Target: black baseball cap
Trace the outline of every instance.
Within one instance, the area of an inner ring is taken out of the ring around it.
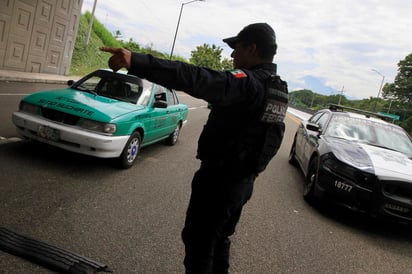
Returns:
[[[263,47],[267,48],[269,47],[273,47],[275,53],[277,47],[276,40],[276,36],[274,31],[271,26],[266,23],[255,23],[249,25],[245,27],[239,32],[237,36],[226,38],[222,40],[229,45],[233,50],[235,47],[237,42],[247,42],[256,43],[257,47]]]

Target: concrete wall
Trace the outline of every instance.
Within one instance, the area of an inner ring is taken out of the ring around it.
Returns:
[[[80,17],[82,4],[83,0],[0,0],[0,70],[8,70],[65,75],[68,74]]]

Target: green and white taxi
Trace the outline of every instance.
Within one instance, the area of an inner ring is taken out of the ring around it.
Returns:
[[[121,167],[128,168],[133,165],[141,147],[163,140],[169,145],[173,145],[177,142],[180,131],[187,120],[188,107],[180,102],[175,91],[125,73],[119,72],[115,73],[110,70],[96,70],[76,82],[68,81],[69,88],[37,92],[24,97],[20,103],[19,110],[13,113],[12,120],[18,131],[23,137],[56,146],[66,150],[102,158],[117,158]]]

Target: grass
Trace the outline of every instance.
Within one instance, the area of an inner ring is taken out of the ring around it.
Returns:
[[[91,16],[86,14],[80,17],[79,27],[77,35],[73,52],[70,70],[69,75],[83,75],[89,73],[94,70],[100,68],[107,68],[109,64],[107,64],[110,54],[99,51],[99,47],[103,46],[105,44],[100,37],[104,32],[107,38],[107,32],[111,37],[111,34],[105,29],[105,32],[100,29],[105,28],[95,19],[89,41],[89,42],[86,46],[86,40],[89,22],[88,19]],[[121,46],[120,42],[116,41],[112,36],[112,39],[117,43],[111,43],[110,46]],[[96,28],[100,31],[95,31]]]
[[[108,68],[108,59],[112,56],[108,53],[102,52],[98,48],[102,46],[121,47],[127,48],[130,50],[150,54],[156,57],[164,58],[168,58],[168,54],[159,52],[149,47],[143,47],[131,40],[127,42],[117,40],[95,17],[93,21],[93,25],[88,44],[86,46],[86,41],[91,13],[87,12],[81,15],[79,23],[78,31],[73,52],[69,75],[82,76],[100,68]],[[187,62],[184,58],[175,55],[172,59]]]

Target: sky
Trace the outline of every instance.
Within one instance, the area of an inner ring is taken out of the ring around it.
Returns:
[[[223,48],[222,57],[230,58],[231,50],[221,39],[237,35],[242,28],[251,23],[265,22],[272,26],[276,33],[278,48],[274,61],[278,67],[278,74],[289,84],[289,91],[308,89],[320,94],[329,95],[343,94],[349,99],[361,99],[379,96],[381,83],[393,83],[398,69],[398,63],[412,52],[412,0],[292,0],[286,1],[264,0],[127,0],[96,0],[95,16],[111,33],[119,29],[123,39],[127,41],[131,38],[141,46],[149,46],[158,51],[170,54],[177,27],[180,11],[182,11],[173,54],[189,59],[192,51],[204,44],[215,45]],[[95,0],[83,0],[82,13],[87,11],[92,12]]]

